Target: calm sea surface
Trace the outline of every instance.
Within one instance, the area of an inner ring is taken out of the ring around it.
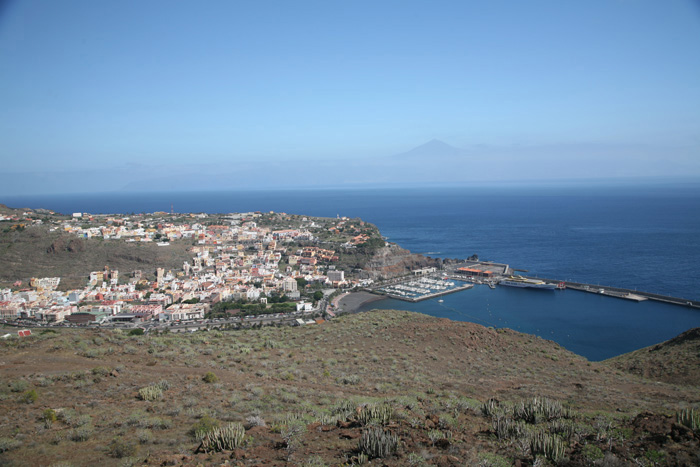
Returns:
[[[272,211],[332,217],[339,216],[360,217],[377,225],[388,239],[412,251],[445,258],[463,258],[477,253],[481,259],[504,262],[538,276],[628,288],[700,300],[700,187],[695,185],[619,187],[595,187],[535,189],[477,188],[340,190],[180,193],[113,193],[82,195],[4,197],[0,202],[12,207],[48,208],[60,212],[120,213],[169,211],[172,204],[176,212],[221,212]],[[519,330],[557,341],[565,347],[595,361],[663,341],[700,324],[700,311],[652,302],[637,303],[573,291],[558,292],[480,287],[443,297],[444,302],[430,301],[413,304],[388,300],[372,303],[372,307],[411,309],[436,316]]]

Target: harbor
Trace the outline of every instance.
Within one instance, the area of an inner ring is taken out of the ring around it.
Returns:
[[[368,290],[373,293],[408,302],[417,302],[472,288],[477,284],[486,285],[493,289],[498,285],[503,286],[547,290],[559,290],[568,289],[636,302],[651,300],[693,308],[700,309],[700,301],[610,286],[605,286],[561,280],[534,277],[520,274],[528,271],[512,268],[508,264],[482,261],[464,261],[439,271],[430,271],[423,275],[424,270],[414,271],[414,275],[383,284]]]
[[[410,302],[417,302],[439,297],[448,294],[470,289],[475,285],[464,280],[450,277],[443,274],[433,273],[431,274],[417,278],[413,277],[408,280],[404,280],[388,284],[372,289],[372,293],[378,293],[387,297]]]

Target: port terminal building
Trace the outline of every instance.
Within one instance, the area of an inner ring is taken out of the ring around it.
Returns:
[[[462,263],[454,272],[461,275],[483,278],[491,278],[497,276],[502,276],[512,274],[512,271],[507,264],[488,262],[483,262],[469,261],[471,262]]]

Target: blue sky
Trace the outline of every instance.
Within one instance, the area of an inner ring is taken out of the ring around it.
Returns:
[[[448,181],[467,184],[474,174],[492,181],[655,176],[700,176],[700,4],[695,0],[491,1],[121,1],[3,1],[0,14],[0,159],[8,177],[0,194],[12,194],[160,186],[172,179],[179,187],[224,186],[232,179],[240,187],[414,183],[424,180],[424,173],[459,172]],[[425,157],[407,165],[395,156],[434,138],[464,151],[448,157]],[[381,176],[369,176],[363,168],[382,172]]]

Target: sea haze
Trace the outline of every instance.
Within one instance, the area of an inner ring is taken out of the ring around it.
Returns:
[[[617,187],[600,185],[544,188],[506,187],[349,190],[247,191],[180,193],[113,193],[78,195],[5,197],[2,202],[12,207],[48,208],[59,212],[120,213],[166,211],[187,212],[224,212],[275,211],[330,217],[341,216],[360,217],[377,225],[389,240],[415,252],[446,258],[464,258],[477,253],[481,259],[504,262],[543,277],[630,288],[691,299],[700,299],[697,262],[700,257],[700,189],[697,184],[647,185]],[[592,359],[604,358],[668,339],[690,327],[700,326],[700,311],[648,302],[641,304],[569,291],[561,294],[532,291],[505,291],[504,287],[493,291],[476,289],[444,297],[444,304],[420,305],[417,310],[454,319],[473,321],[466,314],[477,316],[482,324],[505,326],[550,338]],[[392,303],[391,307],[409,308],[405,303]],[[623,339],[622,330],[631,332]]]

